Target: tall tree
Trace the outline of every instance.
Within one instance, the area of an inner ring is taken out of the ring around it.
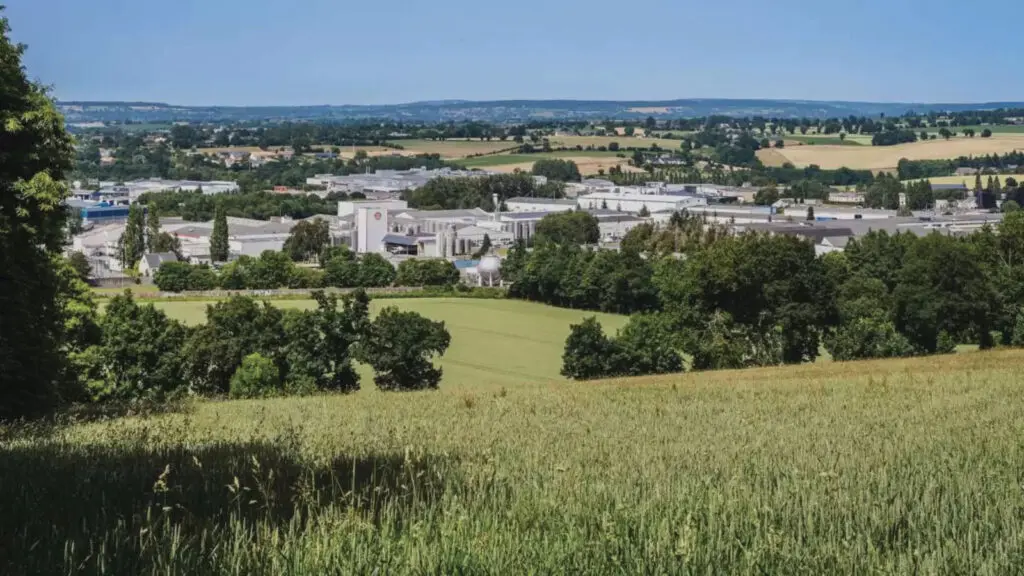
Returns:
[[[144,215],[139,204],[133,204],[129,209],[127,224],[119,242],[119,256],[121,264],[124,269],[133,268],[145,254],[146,244]]]
[[[217,203],[215,214],[213,229],[211,234],[210,243],[210,254],[212,262],[226,262],[229,257],[229,248],[228,231],[226,209],[223,201]]]
[[[150,253],[159,252],[158,248],[160,243],[159,238],[161,233],[160,228],[159,209],[155,206],[148,206],[146,217],[146,244],[147,248]]]
[[[50,258],[61,249],[66,216],[61,204],[68,193],[63,183],[73,155],[71,139],[65,130],[64,121],[41,85],[29,81],[21,64],[24,46],[11,43],[7,18],[0,18],[0,376],[0,420],[47,411],[56,404],[59,381],[63,377],[66,361],[60,349],[63,331],[61,311],[55,304],[60,285]]]

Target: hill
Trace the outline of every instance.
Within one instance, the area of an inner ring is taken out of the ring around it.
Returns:
[[[319,120],[350,121],[377,119],[428,122],[477,120],[499,123],[558,119],[573,120],[642,119],[648,116],[677,118],[719,115],[739,117],[760,116],[778,118],[832,118],[850,116],[898,116],[910,112],[985,110],[1001,108],[1023,108],[1024,103],[1010,102],[933,104],[751,99],[679,99],[660,101],[540,100],[516,100],[476,102],[457,100],[384,105],[262,106],[241,107],[221,106],[179,106],[160,103],[130,102],[59,102],[59,108],[70,123],[104,122],[243,121],[315,121]]]
[[[0,520],[0,567],[26,572],[193,573],[700,573],[841,574],[1014,573],[1024,560],[1024,495],[1019,486],[1024,473],[1024,392],[1017,378],[1024,351],[999,351],[917,359],[823,364],[585,383],[538,381],[444,384],[439,392],[389,393],[367,390],[354,394],[254,401],[202,402],[181,413],[74,425],[56,430],[8,429],[0,437],[0,487],[8,503]]]

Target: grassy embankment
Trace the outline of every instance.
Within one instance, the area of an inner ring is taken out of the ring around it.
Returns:
[[[1002,351],[906,360],[824,364],[573,384],[557,379],[558,358],[568,323],[585,314],[508,301],[418,301],[401,304],[448,321],[454,338],[440,392],[378,393],[367,380],[359,394],[255,401],[199,402],[188,411],[141,419],[133,418],[0,435],[0,490],[6,503],[0,521],[0,572],[6,573],[303,574],[344,573],[694,573],[847,574],[1012,573],[1024,564],[1024,391],[1018,382],[1024,352]],[[168,312],[191,322],[202,320],[197,303],[169,303]]]

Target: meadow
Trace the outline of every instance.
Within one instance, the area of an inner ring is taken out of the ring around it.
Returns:
[[[941,159],[992,154],[1001,154],[1024,149],[1024,134],[1000,134],[989,138],[955,138],[948,141],[942,139],[916,142],[891,146],[849,146],[827,145],[788,146],[782,149],[767,149],[758,151],[758,155],[766,165],[778,165],[787,161],[799,168],[814,164],[824,169],[837,169],[843,167],[854,169],[868,169],[876,171],[893,171],[902,157],[912,160]]]
[[[544,381],[446,383],[436,392],[384,393],[369,389],[350,395],[245,401],[203,401],[170,413],[50,427],[0,428],[0,490],[6,500],[0,524],[0,573],[189,574],[507,574],[511,573],[666,574],[1011,574],[1024,565],[1024,391],[1018,381],[1024,352],[1006,350],[916,359],[823,364],[582,383]]]

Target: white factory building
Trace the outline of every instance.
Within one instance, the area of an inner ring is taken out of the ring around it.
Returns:
[[[667,211],[671,212],[689,209],[708,205],[707,197],[687,194],[672,195],[639,193],[635,188],[620,188],[615,191],[605,192],[594,192],[582,195],[577,198],[577,204],[579,208],[588,210],[603,209],[631,213],[638,213],[646,209],[650,213]]]
[[[523,212],[559,212],[572,210],[577,207],[577,201],[572,199],[533,198],[523,197],[516,197],[505,200],[505,204],[508,212],[516,213]]]

